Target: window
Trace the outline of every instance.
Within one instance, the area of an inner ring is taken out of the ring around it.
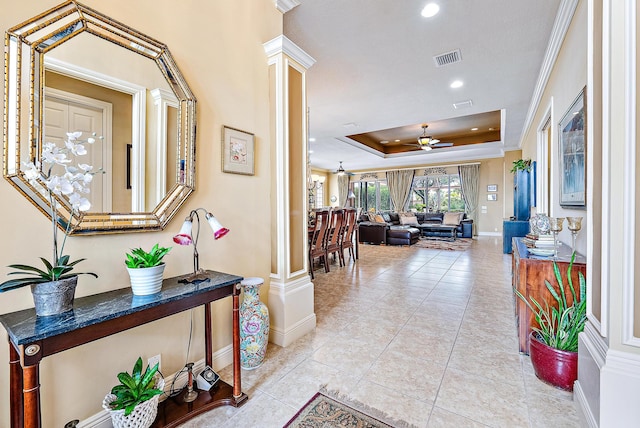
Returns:
[[[351,184],[355,197],[355,203],[357,208],[362,208],[365,212],[372,211],[378,212],[383,211],[391,211],[391,204],[388,186],[386,180],[377,180],[375,181],[367,181],[355,182]]]
[[[325,205],[324,200],[324,183],[320,182],[316,184],[315,193],[315,206],[316,208],[320,208],[324,206]]]
[[[422,211],[426,208],[427,212],[452,211],[465,211],[465,205],[462,196],[459,174],[452,175],[432,176],[416,177],[414,180],[409,204],[409,209],[418,211]]]

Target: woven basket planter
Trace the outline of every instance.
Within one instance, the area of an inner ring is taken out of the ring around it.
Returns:
[[[110,405],[117,397],[112,394],[107,394],[103,401],[102,406],[105,410],[109,412],[111,417],[112,423],[114,428],[147,428],[151,426],[157,415],[158,403],[160,395],[157,395],[146,401],[137,405],[129,415],[125,416],[125,410],[111,410]],[[156,384],[156,389],[163,389],[164,385],[164,379],[160,378]]]

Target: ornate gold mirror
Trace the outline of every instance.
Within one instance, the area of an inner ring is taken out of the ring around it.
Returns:
[[[195,188],[195,114],[196,100],[165,45],[75,1],[68,1],[7,31],[5,45],[4,177],[48,217],[48,194],[41,179],[29,181],[22,170],[25,163],[32,162],[39,166],[44,143],[62,141],[67,132],[81,132],[102,136],[90,153],[91,165],[103,172],[95,175],[91,187],[91,210],[72,217],[70,203],[64,196],[58,199],[59,226],[64,229],[69,225],[72,234],[116,233],[163,229]]]

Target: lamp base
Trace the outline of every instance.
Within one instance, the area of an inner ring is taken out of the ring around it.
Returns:
[[[210,280],[209,275],[208,275],[206,270],[202,269],[198,269],[198,270],[182,279],[181,279],[177,282],[184,283],[192,283],[197,284],[201,282],[209,281]]]

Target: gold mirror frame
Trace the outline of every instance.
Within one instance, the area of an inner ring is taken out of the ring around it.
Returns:
[[[50,218],[47,194],[43,192],[42,181],[34,187],[25,177],[20,168],[21,162],[39,160],[43,139],[42,127],[44,91],[44,54],[59,45],[84,32],[94,35],[154,61],[157,65],[178,99],[178,127],[176,181],[152,212],[128,213],[96,213],[90,212],[72,216],[69,202],[64,197],[58,200],[59,226],[64,230],[71,220],[70,233],[74,235],[134,232],[160,230],[164,228],[195,188],[195,168],[196,100],[177,66],[166,45],[140,33],[86,6],[71,0],[60,5],[8,30],[5,36],[4,151],[4,177],[45,215]]]

